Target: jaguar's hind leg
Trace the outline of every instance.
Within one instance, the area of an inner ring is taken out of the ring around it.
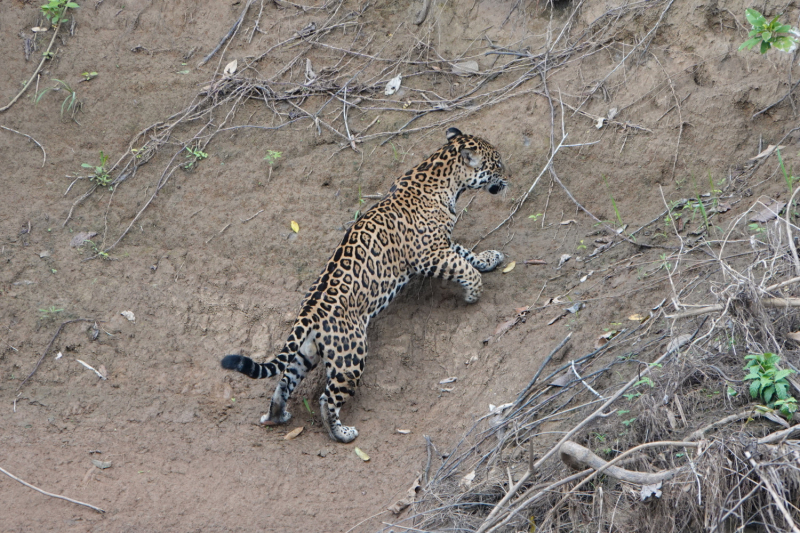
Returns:
[[[310,331],[302,345],[284,371],[273,395],[268,415],[262,416],[261,423],[267,425],[278,425],[287,423],[292,415],[286,409],[286,405],[293,391],[302,381],[310,370],[317,366],[319,359],[317,349],[314,341],[317,335],[316,331]]]
[[[341,406],[353,395],[362,375],[366,356],[366,343],[362,342],[350,343],[351,352],[341,355],[336,355],[332,360],[326,360],[327,382],[326,388],[319,401],[322,420],[331,438],[339,442],[348,443],[352,441],[359,435],[355,427],[345,426],[341,423],[339,416]]]

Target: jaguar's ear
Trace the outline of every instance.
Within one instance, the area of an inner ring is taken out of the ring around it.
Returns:
[[[449,141],[458,136],[460,136],[464,134],[458,129],[454,127],[450,127],[446,132],[446,137],[447,141]]]
[[[472,150],[467,148],[461,149],[461,156],[464,163],[473,168],[477,168],[481,166],[483,160]]]

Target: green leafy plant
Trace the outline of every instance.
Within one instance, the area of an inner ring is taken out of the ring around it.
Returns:
[[[84,72],[80,75],[82,75],[84,79],[81,81],[89,81],[93,79],[98,76],[98,73],[93,71],[94,72]]]
[[[800,32],[796,29],[788,25],[781,24],[779,21],[780,15],[776,16],[769,23],[761,13],[753,9],[746,9],[746,18],[753,28],[749,33],[750,38],[739,47],[739,50],[750,49],[758,45],[761,54],[765,54],[769,49],[773,47],[780,51],[791,53],[795,50],[800,36]]]
[[[793,192],[795,182],[800,181],[800,177],[795,176],[788,173],[785,167],[784,162],[779,149],[777,149],[776,152],[777,156],[784,179],[790,194]]]
[[[308,401],[307,398],[304,397],[303,399],[303,403],[306,409],[311,416],[315,415],[314,414],[313,410],[311,409]]]
[[[76,9],[80,6],[75,2],[67,0],[50,0],[47,4],[41,6],[41,10],[44,17],[49,20],[51,24],[56,25],[63,21],[66,17],[66,13],[68,9]]]
[[[360,206],[363,205],[366,201],[363,197],[362,192],[361,185],[359,185],[358,190],[358,201],[359,209],[357,209],[354,215],[354,219],[352,220],[356,221],[360,215],[361,211]]]
[[[65,310],[62,308],[57,308],[55,305],[51,305],[50,307],[38,310],[40,315],[40,320],[54,320],[58,314],[59,314]]]
[[[273,166],[282,156],[282,152],[273,150],[268,150],[266,155],[263,159],[267,161],[270,166]]]
[[[538,213],[530,215],[529,215],[528,219],[533,219],[533,221],[536,221],[543,216],[543,213]]]
[[[103,151],[100,151],[99,158],[100,156],[100,165],[98,166],[85,163],[81,165],[84,168],[92,169],[93,173],[88,179],[93,182],[102,187],[108,187],[110,191],[114,189],[111,184],[112,178],[106,166],[109,156],[105,155]]]
[[[100,249],[94,241],[87,239],[83,242],[90,245],[94,254],[105,260],[112,260],[108,253]]]
[[[608,186],[607,178],[603,175],[603,181],[606,188],[616,217],[616,221],[619,227],[623,227],[624,225],[621,215],[616,202]]]
[[[797,409],[797,401],[789,394],[790,384],[786,378],[795,372],[790,369],[779,369],[778,364],[781,356],[768,352],[760,354],[750,354],[745,357],[746,362],[744,367],[745,371],[750,371],[743,380],[751,382],[749,388],[750,394],[753,399],[761,399],[770,409],[778,409],[788,420]]]
[[[209,155],[198,148],[193,148],[186,145],[185,149],[188,153],[185,157],[190,160],[181,166],[186,170],[190,170],[194,168],[198,162],[203,160],[207,158]]]
[[[77,98],[77,92],[68,84],[65,81],[57,79],[53,79],[53,81],[57,82],[54,86],[46,88],[37,95],[34,102],[36,104],[41,100],[44,95],[51,91],[59,91],[63,90],[67,92],[67,95],[63,101],[61,107],[61,118],[64,119],[65,111],[69,112],[71,120],[75,120],[75,115],[78,109],[82,107],[81,103]]]

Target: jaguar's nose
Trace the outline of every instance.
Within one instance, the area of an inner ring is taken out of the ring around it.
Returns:
[[[496,194],[500,191],[502,187],[500,185],[496,184],[492,184],[488,189],[488,193],[489,192],[492,194]]]

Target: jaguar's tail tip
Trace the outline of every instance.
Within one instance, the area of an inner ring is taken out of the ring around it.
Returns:
[[[224,369],[233,370],[239,370],[242,364],[246,358],[240,355],[226,355],[221,361],[221,365]]]

